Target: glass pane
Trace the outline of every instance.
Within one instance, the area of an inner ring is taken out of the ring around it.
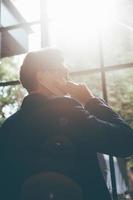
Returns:
[[[5,119],[17,111],[21,104],[22,100],[26,94],[26,91],[19,85],[15,86],[12,86],[0,87],[0,126],[4,121]]]
[[[12,114],[17,111],[17,110],[21,104],[23,98],[27,93],[25,89],[20,85],[15,85],[17,86],[10,86],[0,87],[0,123],[1,125],[3,121]],[[19,79],[19,70],[25,56],[26,55],[20,55],[22,56],[17,56],[6,58],[0,60],[1,64],[0,65],[0,78],[1,82],[17,80]]]
[[[28,0],[11,0],[7,3],[5,3],[9,9],[9,10],[13,15],[14,13],[15,18],[17,19],[19,23],[25,22],[28,21],[26,22],[36,21],[40,19],[40,1],[38,0],[33,0],[35,1],[30,0],[26,1]],[[4,0],[3,2],[5,2]]]
[[[97,33],[93,34],[93,32],[92,29],[88,31],[86,29],[86,25],[84,28],[80,28],[77,23],[77,26],[70,27],[69,24],[57,22],[51,22],[49,26],[50,40],[50,44],[59,48],[62,50],[67,64],[69,65],[69,67],[72,71],[75,70],[81,70],[86,69],[99,67],[99,59],[98,44],[98,40]],[[92,34],[93,35],[93,39],[92,36]]]
[[[98,38],[98,33],[96,23],[98,16],[95,15],[97,9],[96,8],[96,4],[91,1],[80,1],[82,0],[77,1],[73,0],[63,1],[59,0],[55,1],[54,0],[50,0],[49,2],[48,0],[48,15],[50,19],[49,28],[50,39],[51,45],[54,45],[62,49],[64,53],[67,62],[70,66],[70,69],[74,70],[94,68],[99,66],[99,59]]]
[[[29,0],[3,0],[1,6],[1,23],[4,27],[13,25],[26,22],[36,21],[40,19],[40,1],[36,0],[33,1]]]
[[[128,176],[129,190],[131,198],[131,200],[133,199],[133,155],[131,158],[127,160],[127,167],[128,171],[127,172]]]
[[[1,51],[1,56],[4,57],[15,56],[13,55],[23,54],[29,51],[32,51],[37,50],[41,48],[41,36],[40,25],[36,25],[28,26],[28,25],[22,28],[19,28],[11,30],[7,32],[7,31],[2,32],[1,39],[2,42],[1,43],[2,46]]]
[[[18,24],[20,21],[21,16],[19,12],[17,11],[19,10],[16,10],[13,4],[9,1],[5,1],[3,0],[1,4],[1,25],[5,27],[6,26],[10,26],[16,24]]]
[[[128,195],[124,194],[128,191],[128,181],[126,167],[126,161],[125,159],[113,157],[114,163],[115,172],[116,180],[117,193],[118,195],[118,200],[123,200],[127,199],[126,196]],[[107,186],[109,190],[110,194],[112,194],[112,190],[111,177],[110,168],[109,159],[109,155],[104,154],[103,157],[104,160],[103,164],[101,163],[102,164],[101,167],[104,173],[105,174],[103,174],[106,181]]]
[[[102,32],[104,57],[105,66],[117,65],[121,64],[132,63],[133,61],[133,19],[132,21],[133,15],[133,11],[132,13],[133,7],[133,1],[131,0],[120,0],[116,3],[118,3],[117,10],[117,18],[114,19],[112,25],[109,29],[109,30],[106,34]]]
[[[31,26],[31,30],[32,30],[29,35],[29,51],[35,51],[41,49],[41,27],[38,23],[37,25],[33,25]]]
[[[120,21],[124,24],[128,26],[129,24],[129,26],[133,26],[133,22],[132,17],[133,19],[133,14],[132,9],[133,11],[133,1],[131,0],[118,0],[119,14],[119,18],[118,16],[119,21]]]
[[[122,64],[131,63],[133,62],[133,31],[127,28],[122,25],[118,24],[115,24],[114,28],[111,30],[110,34],[106,35],[103,36],[103,44],[104,58],[104,62],[105,66],[109,66]]]
[[[17,56],[6,58],[4,58],[0,60],[0,80],[4,82],[5,81],[10,81],[19,79],[19,70],[25,56],[26,55],[20,55],[22,56]]]
[[[129,69],[127,69],[116,71],[108,72],[107,75],[107,87],[109,104],[118,112],[121,114],[128,123],[129,124],[133,127],[133,68]]]
[[[97,74],[93,74],[77,75],[70,75],[70,78],[77,83],[86,83],[88,86],[92,91],[95,95],[102,98],[102,94],[101,81],[101,77],[100,73],[95,73]]]
[[[109,105],[124,118],[129,125],[133,127],[133,86],[132,88],[133,82],[133,78],[132,80],[133,74],[133,68],[129,69],[126,69],[109,72],[106,73],[107,83],[107,88]],[[130,177],[128,176],[129,172],[127,171],[129,164],[129,163],[127,164],[126,160],[118,158],[119,159],[114,158],[115,168],[116,178],[118,197],[118,199],[130,199],[129,196],[128,192],[132,190],[133,190],[133,184],[132,186],[133,180],[132,180],[132,175],[130,172]],[[108,175],[107,183],[109,188],[111,188],[110,175]],[[130,164],[132,163],[132,167],[133,165],[133,160],[130,160]],[[107,160],[107,155],[106,158]],[[126,192],[127,194],[124,193]]]

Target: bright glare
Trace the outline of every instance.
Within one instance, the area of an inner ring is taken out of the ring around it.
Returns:
[[[39,20],[40,16],[40,4],[39,2],[41,1],[37,0],[11,0],[19,11],[20,13],[26,21],[30,21],[28,22]]]
[[[49,25],[51,40],[52,45],[57,43],[58,40],[69,40],[69,43],[72,43],[72,45],[76,45],[78,40],[79,44],[85,42],[86,38],[90,38],[89,45],[91,41],[92,45],[95,41],[99,30],[102,30],[103,33],[110,31],[112,28],[113,21],[116,16],[116,0],[47,0],[47,11],[48,17],[50,21]],[[27,21],[31,21],[38,20],[40,13],[40,7],[39,0],[12,0],[23,16]],[[30,45],[30,49],[34,48],[34,49],[38,48],[38,40],[34,39],[34,35],[31,35],[32,44]]]
[[[59,22],[64,24],[69,23],[70,27],[71,25],[75,25],[87,26],[87,24],[92,25],[96,24],[95,25],[99,26],[100,25],[104,25],[102,26],[109,24],[116,14],[116,1],[114,0],[66,0],[48,0],[48,14],[50,17],[50,18],[55,20]]]
[[[86,36],[88,35],[90,37],[95,38],[95,36],[100,29],[105,32],[109,30],[115,17],[116,17],[116,1],[112,0],[66,0],[68,1],[62,0],[49,0],[48,3],[48,14],[51,20],[55,21],[54,22],[56,33],[60,35],[60,37],[69,36],[71,40],[72,39],[77,38],[81,40]]]
[[[111,33],[115,29],[114,24],[114,20],[116,16],[116,0],[57,0],[48,0],[48,8],[47,12],[51,23],[49,24],[51,45],[54,45],[63,49],[63,54],[64,52],[66,62],[69,63],[70,68],[74,70],[79,68],[85,69],[89,67],[95,66],[99,66],[99,44],[98,39],[100,34],[107,35]]]

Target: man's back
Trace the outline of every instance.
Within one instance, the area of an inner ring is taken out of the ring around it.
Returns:
[[[118,141],[117,141],[112,150],[112,142],[109,147],[109,142],[103,134],[111,134],[117,130],[119,131],[125,128],[127,132],[127,138],[129,134],[130,129],[113,111],[104,104],[101,107],[102,102],[97,99],[91,100],[85,111],[82,106],[72,98],[66,97],[46,98],[45,96],[37,94],[31,94],[25,98],[19,111],[5,122],[2,128],[1,139],[1,144],[3,156],[1,170],[4,184],[3,185],[2,190],[6,192],[8,197],[12,195],[14,199],[19,197],[19,191],[21,186],[27,177],[37,173],[50,171],[62,173],[76,181],[82,188],[85,200],[92,199],[98,200],[100,199],[105,200],[110,199],[110,197],[99,168],[97,157],[97,152],[108,153],[119,155],[131,153],[127,151],[122,151],[122,142],[120,145],[120,150],[117,151],[117,147]],[[101,108],[101,121],[91,114],[97,115],[96,110],[97,109],[99,113]],[[99,136],[95,137],[99,130]],[[92,108],[95,104],[97,108]],[[107,121],[102,121],[105,117]],[[118,139],[119,135],[114,139],[118,140]],[[115,123],[113,127],[111,123]],[[118,128],[114,126],[118,124]],[[105,147],[106,141],[107,143],[107,147]]]

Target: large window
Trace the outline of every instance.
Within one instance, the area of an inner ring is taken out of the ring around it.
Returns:
[[[129,125],[133,126],[133,42],[133,24],[132,20],[133,16],[133,0],[85,0],[81,1],[73,0],[33,0],[0,0],[0,50],[1,59],[0,64],[0,123],[3,123],[4,120],[18,109],[26,92],[19,84],[19,69],[27,51],[37,50],[46,46],[55,46],[61,49],[64,53],[65,59],[70,71],[70,75],[72,79],[78,82],[86,82],[87,84],[96,96],[104,97],[113,108],[122,115]]]

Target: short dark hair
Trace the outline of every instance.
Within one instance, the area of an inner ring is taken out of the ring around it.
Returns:
[[[63,65],[64,59],[62,53],[59,49],[55,48],[46,48],[44,49],[39,51],[33,52],[28,53],[24,60],[20,70],[20,80],[24,88],[26,88],[28,92],[29,92],[35,89],[37,85],[36,74],[39,70],[46,69],[54,69],[58,68],[62,63]]]
[[[82,191],[79,185],[74,181],[68,177],[65,176],[61,174],[50,172],[46,172],[48,173],[43,173],[34,175],[27,179],[23,185],[22,187],[21,194],[21,199],[24,200],[67,200],[82,200]]]

